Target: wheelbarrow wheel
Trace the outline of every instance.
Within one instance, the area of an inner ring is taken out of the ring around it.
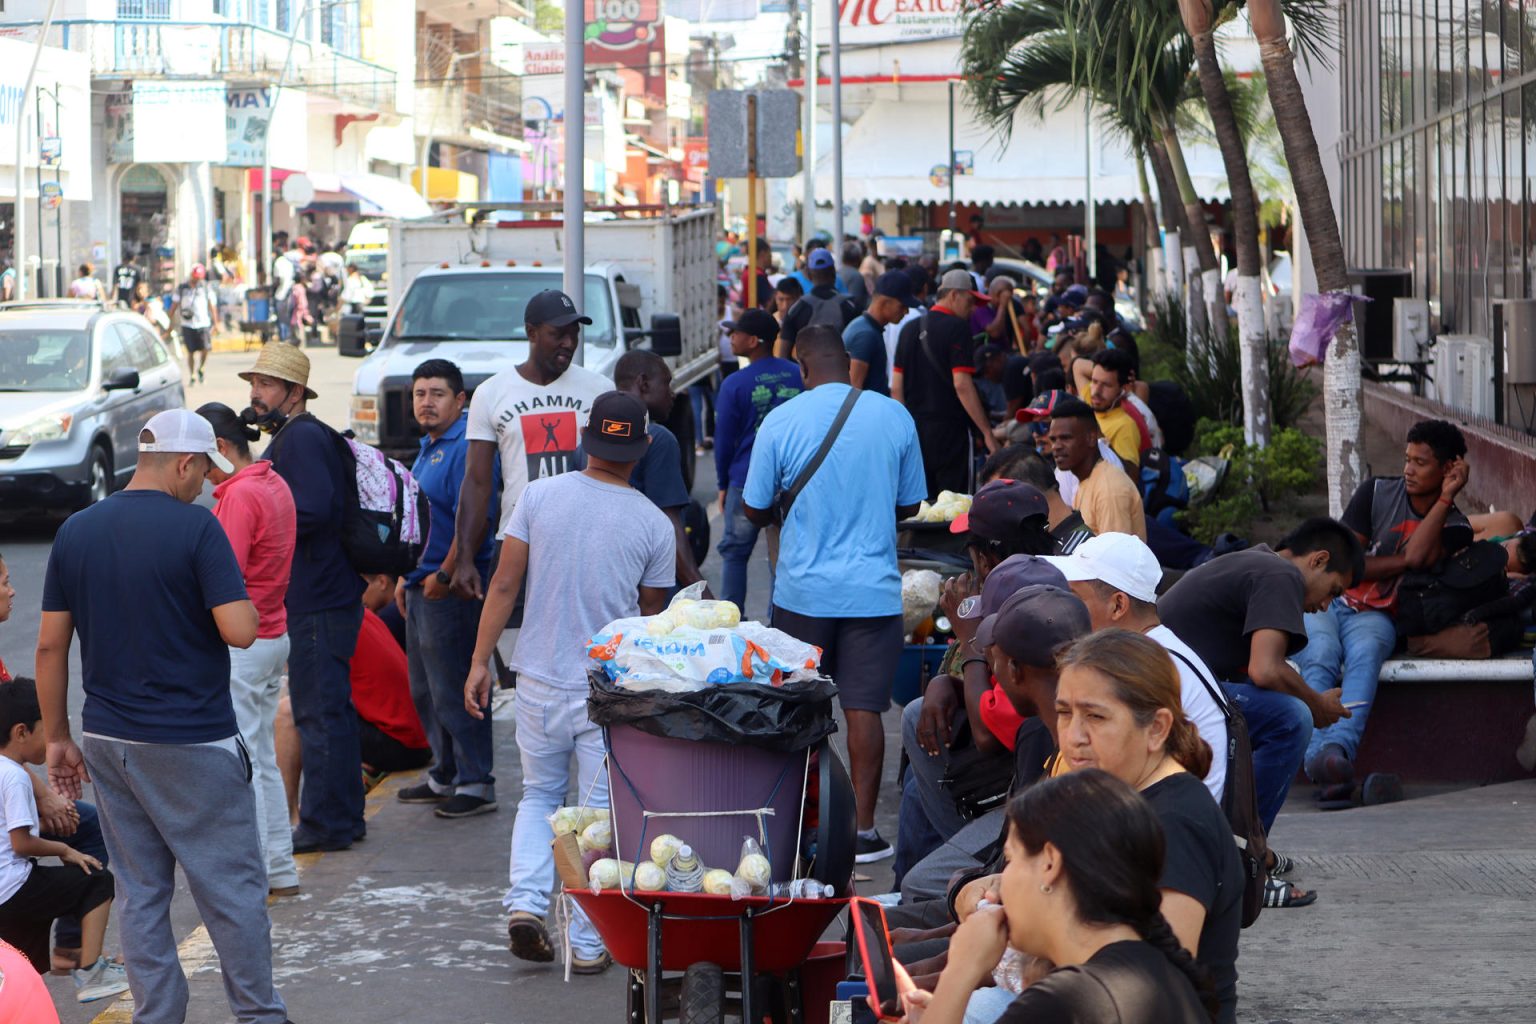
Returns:
[[[725,988],[723,972],[720,966],[712,963],[695,963],[686,969],[681,985],[679,1015],[680,1024],[721,1024],[724,1018]]]

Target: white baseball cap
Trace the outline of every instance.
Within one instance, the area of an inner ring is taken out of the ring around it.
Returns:
[[[1052,556],[1045,559],[1060,570],[1069,582],[1099,581],[1143,602],[1154,603],[1157,597],[1157,588],[1162,578],[1162,569],[1149,547],[1137,537],[1122,533],[1104,533],[1083,541],[1070,556]]]
[[[195,453],[207,455],[216,467],[226,473],[234,473],[233,464],[218,451],[214,431],[209,421],[192,411],[183,408],[163,411],[151,418],[143,429],[153,440],[140,442],[138,446],[140,452],[176,453],[181,454]]]

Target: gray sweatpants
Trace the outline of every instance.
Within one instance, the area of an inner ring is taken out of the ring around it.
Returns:
[[[117,881],[117,915],[124,940],[123,954],[134,1002],[134,1024],[185,1024],[189,989],[180,965],[170,914],[177,864],[181,866],[199,913],[218,954],[229,1005],[239,1024],[283,1024],[288,1015],[272,981],[270,923],[266,907],[268,880],[256,824],[253,792],[241,756],[215,746],[132,744],[87,735],[82,748],[95,787],[102,828]]]
[[[913,903],[945,897],[955,872],[981,867],[978,855],[1001,836],[1006,819],[1006,807],[997,807],[966,824],[954,835],[912,868],[902,880],[903,903]]]

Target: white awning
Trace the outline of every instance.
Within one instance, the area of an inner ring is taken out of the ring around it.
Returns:
[[[362,204],[364,213],[376,213],[384,216],[405,219],[413,219],[429,216],[434,212],[425,199],[405,182],[380,175],[367,173],[363,174],[344,174],[340,176],[341,189],[358,197]]]
[[[1043,121],[1025,113],[1017,116],[1006,148],[988,128],[971,119],[963,103],[956,102],[955,147],[961,163],[969,152],[973,172],[955,176],[955,199],[961,203],[1004,205],[1066,205],[1084,202],[1087,126],[1081,101],[1048,113]],[[844,202],[948,202],[948,184],[935,184],[930,175],[948,162],[948,106],[944,99],[881,99],[874,100],[844,136]],[[1124,140],[1095,124],[1093,199],[1096,204],[1137,202],[1142,198],[1134,158]],[[1229,198],[1220,152],[1210,147],[1186,144],[1185,155],[1196,190],[1202,198],[1217,202]],[[829,202],[834,191],[830,150],[818,153],[816,186],[818,203]],[[795,178],[789,187],[792,200],[801,197],[801,181]]]

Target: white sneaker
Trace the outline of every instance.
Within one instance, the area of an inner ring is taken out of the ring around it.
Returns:
[[[84,1003],[111,997],[127,991],[129,987],[125,970],[122,965],[111,963],[103,957],[89,968],[75,970],[71,972],[77,991],[77,1002]]]

